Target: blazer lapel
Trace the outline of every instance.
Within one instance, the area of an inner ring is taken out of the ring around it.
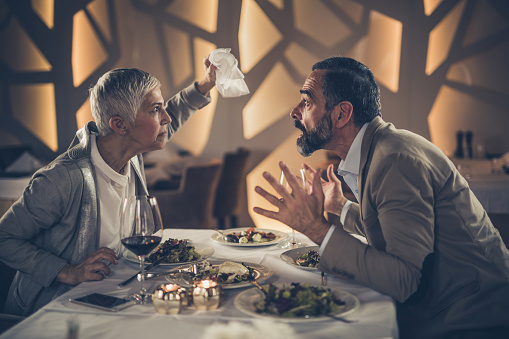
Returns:
[[[368,160],[370,160],[372,156],[370,156],[373,145],[372,145],[374,137],[379,128],[385,123],[381,117],[375,117],[369,124],[366,130],[361,146],[361,153],[359,177],[358,187],[359,191],[359,205],[363,204],[362,203],[363,195],[363,188],[365,184],[367,174],[368,166]],[[362,219],[362,207],[360,211]]]

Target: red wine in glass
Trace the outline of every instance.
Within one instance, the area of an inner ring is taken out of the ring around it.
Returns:
[[[154,249],[157,247],[161,240],[161,237],[157,236],[130,236],[132,237],[127,237],[121,240],[122,244],[129,250],[138,256],[147,255]]]

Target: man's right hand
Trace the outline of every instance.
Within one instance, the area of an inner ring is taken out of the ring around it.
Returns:
[[[110,273],[109,267],[103,261],[109,262],[115,265],[117,264],[117,253],[111,249],[104,247],[102,247],[88,256],[84,261],[78,264],[74,265],[67,264],[58,274],[56,280],[63,283],[71,285],[76,285],[85,281],[96,281],[104,279],[104,277]]]
[[[325,198],[324,203],[324,210],[329,213],[340,215],[345,204],[348,200],[344,195],[342,189],[342,184],[338,177],[335,175],[333,166],[334,165],[330,164],[327,169],[327,175],[328,181],[321,179],[322,188],[324,193]],[[317,173],[317,171],[307,164],[303,164],[304,168],[314,177]]]

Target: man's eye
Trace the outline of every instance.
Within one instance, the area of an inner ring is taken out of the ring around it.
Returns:
[[[153,112],[157,112],[156,113],[160,111],[160,106],[156,106],[155,108],[154,106]]]

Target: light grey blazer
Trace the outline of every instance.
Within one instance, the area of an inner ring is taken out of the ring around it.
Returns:
[[[69,149],[52,162],[35,173],[20,199],[6,212],[0,221],[0,259],[9,266],[18,270],[11,287],[4,311],[11,314],[27,316],[73,287],[55,281],[55,277],[66,264],[76,264],[84,260],[89,254],[98,249],[100,231],[98,221],[99,214],[94,169],[91,162],[90,133],[98,130],[94,122],[90,122],[78,131]],[[193,84],[176,95],[166,103],[166,109],[172,120],[168,134],[169,138],[198,109],[202,108],[210,102],[210,96],[203,96],[198,92]],[[142,155],[141,154],[129,160],[136,173],[136,190],[138,194],[148,194],[146,186]]]
[[[395,299],[397,303],[398,322],[402,338],[434,338],[453,330],[506,325],[509,320],[509,253],[498,232],[493,226],[485,211],[453,164],[435,145],[418,135],[399,129],[377,117],[368,125],[361,147],[361,165],[359,179],[359,204],[352,204],[346,216],[343,228],[348,232],[365,236],[368,242],[368,246],[350,236],[338,226],[323,252],[320,264],[321,269],[368,286]]]

